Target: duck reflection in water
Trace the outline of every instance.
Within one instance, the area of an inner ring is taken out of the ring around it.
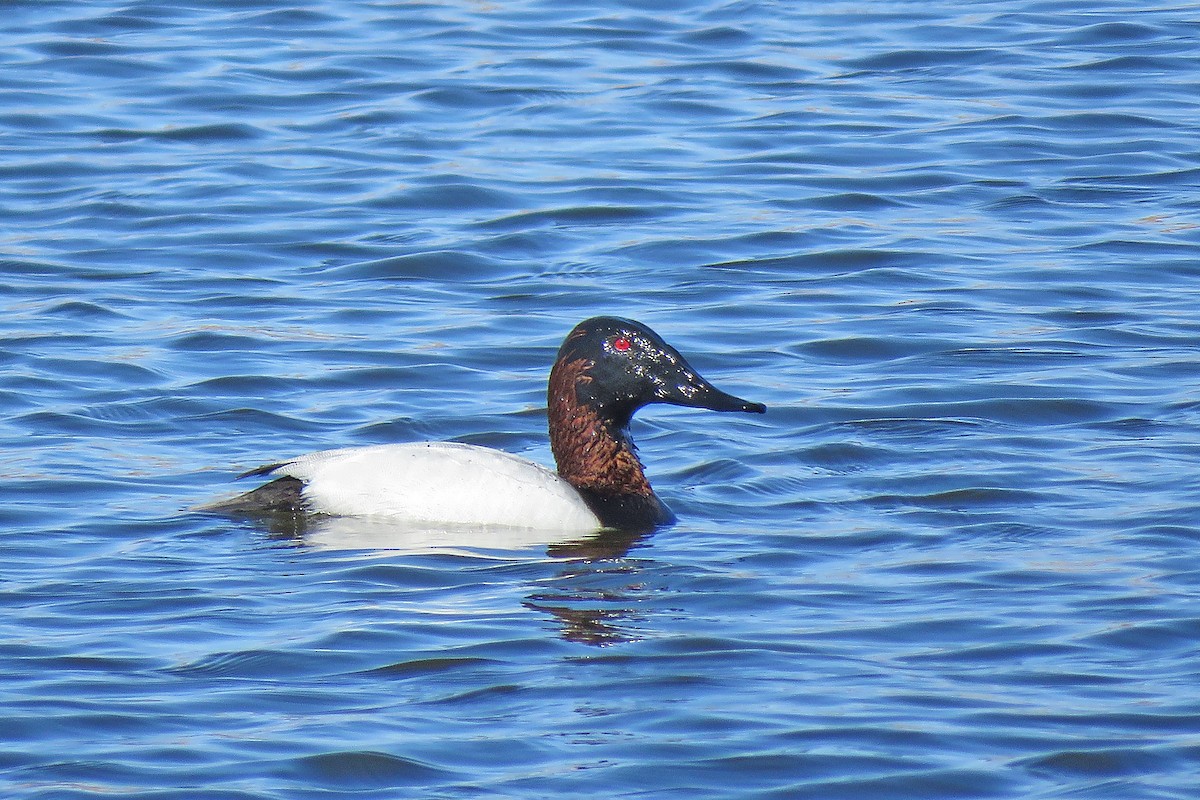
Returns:
[[[651,534],[655,527],[624,530],[606,529],[590,534],[555,534],[549,531],[501,526],[435,526],[415,524],[381,518],[357,517],[333,517],[305,514],[276,513],[254,516],[254,522],[266,530],[273,540],[326,550],[376,551],[382,554],[417,554],[458,553],[471,555],[489,551],[518,551],[538,548],[554,559],[598,559],[623,557],[635,544]]]
[[[458,531],[457,541],[445,528],[418,528],[387,520],[284,514],[261,518],[272,538],[298,547],[368,552],[381,556],[400,554],[457,554],[473,556],[498,550],[514,555],[519,551],[532,549],[564,563],[555,576],[538,581],[538,590],[528,595],[522,604],[527,609],[553,617],[563,640],[602,647],[643,638],[636,625],[646,613],[645,582],[639,578],[644,560],[628,556],[653,530],[604,530],[588,536],[546,543],[546,533],[515,529]]]
[[[629,552],[648,536],[648,532],[605,531],[585,539],[550,546],[547,551],[550,556],[572,560],[551,583],[552,591],[542,590],[529,596],[524,604],[526,608],[553,616],[560,627],[560,635],[567,641],[596,646],[604,646],[639,640],[642,636],[637,626],[652,604],[646,603],[647,588],[641,576],[644,563],[642,559],[628,557]]]

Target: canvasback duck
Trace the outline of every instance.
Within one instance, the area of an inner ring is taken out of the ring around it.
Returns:
[[[674,521],[674,515],[651,489],[628,429],[634,412],[650,403],[663,403],[728,412],[765,413],[765,406],[723,393],[698,374],[676,350],[641,322],[613,317],[595,317],[578,324],[564,340],[550,374],[548,389],[549,438],[558,473],[523,458],[489,448],[458,443],[391,444],[322,451],[259,467],[238,477],[269,476],[273,481],[241,495],[205,506],[203,510],[235,515],[304,514],[383,517],[428,525],[499,525],[583,533],[602,529],[643,530]]]

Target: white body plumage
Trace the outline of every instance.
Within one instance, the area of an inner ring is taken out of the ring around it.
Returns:
[[[280,464],[268,473],[272,477],[291,476],[303,481],[302,494],[312,512],[334,515],[384,517],[412,522],[470,525],[487,524],[581,533],[599,530],[603,526],[573,486],[546,467],[507,452],[461,443],[424,442],[381,445],[314,452]]]

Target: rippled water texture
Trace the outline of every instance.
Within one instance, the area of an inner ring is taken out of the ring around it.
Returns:
[[[488,3],[46,2],[6,3],[0,31],[0,791],[11,798],[757,798],[1195,798],[1200,765],[1200,501],[1200,145],[1200,6],[1099,3]],[[764,417],[650,408],[634,425],[652,481],[681,521],[643,538],[461,540],[441,531],[317,530],[302,538],[185,509],[234,490],[233,475],[270,460],[327,447],[432,439],[495,445],[548,464],[543,383],[559,340],[578,320],[603,312],[647,321],[720,387],[770,406]]]

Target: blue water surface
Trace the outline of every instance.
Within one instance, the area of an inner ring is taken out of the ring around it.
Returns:
[[[1200,205],[1200,5],[1097,2],[449,2],[37,1],[6,3],[0,27],[0,795],[12,798],[818,798],[1195,798],[1200,780]],[[233,491],[236,472],[313,449],[431,439],[487,444],[552,464],[545,432],[545,376],[561,338],[580,319],[605,312],[648,322],[720,387],[770,406],[764,417],[652,407],[634,422],[648,474],[680,523],[639,538],[603,536],[585,542],[412,538],[384,528],[365,538],[295,534],[187,510]]]

